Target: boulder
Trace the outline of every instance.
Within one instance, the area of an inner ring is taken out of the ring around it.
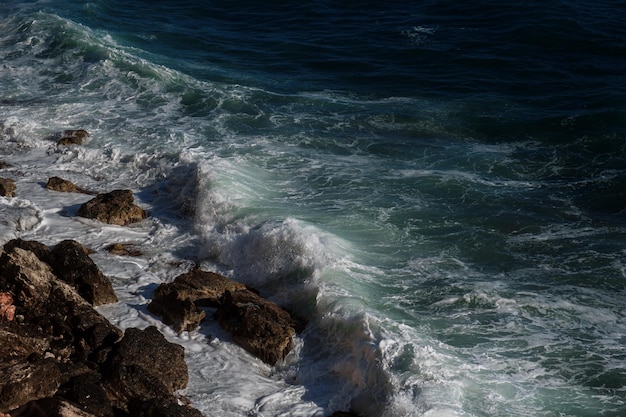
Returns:
[[[133,328],[127,329],[123,338],[114,348],[105,367],[106,374],[103,386],[111,402],[114,406],[127,411],[131,402],[140,399],[144,400],[156,398],[173,398],[173,392],[186,387],[188,380],[188,371],[184,356],[184,347],[168,342],[155,327],[151,326],[143,330]]]
[[[81,129],[75,130],[66,130],[56,135],[55,136],[57,145],[70,145],[74,144],[79,145],[83,145],[88,137],[89,137],[89,133],[85,130]]]
[[[93,199],[81,205],[77,212],[78,216],[94,219],[106,223],[118,225],[122,226],[141,221],[147,217],[147,212],[135,204],[132,191],[128,190],[115,190],[108,193],[99,194]]]
[[[102,377],[98,372],[92,371],[74,376],[59,389],[58,396],[68,400],[80,407],[80,409],[96,417],[114,417],[114,411],[106,392],[101,385]]]
[[[36,241],[29,241],[18,238],[11,240],[4,245],[4,251],[9,252],[13,250],[13,248],[18,247],[25,250],[33,252],[37,257],[39,259],[49,265],[51,264],[52,258],[51,252],[48,246]]]
[[[236,343],[268,364],[273,365],[278,361],[284,359],[292,347],[292,339],[296,332],[297,323],[288,312],[284,310],[274,303],[248,290],[231,291],[227,290],[221,299],[221,304],[216,313],[220,325],[231,334]]]
[[[79,243],[73,240],[65,240],[56,245],[51,252],[51,265],[56,276],[76,289],[79,294],[87,301],[94,306],[117,302],[118,300],[111,283],[102,273],[98,267],[88,255],[87,250]]]
[[[61,376],[60,370],[55,360],[39,358],[34,358],[30,361],[14,361],[0,364],[0,410],[13,410],[30,401],[51,396],[55,394],[60,386]]]
[[[13,180],[5,178],[0,178],[0,196],[9,197],[15,197],[15,196],[14,192],[16,188]]]
[[[59,177],[54,176],[49,178],[46,184],[46,188],[54,191],[63,192],[69,192],[89,194],[95,194],[91,192],[82,188],[76,186],[75,184],[68,180],[63,179]]]
[[[148,310],[154,314],[162,317],[163,321],[179,333],[186,331],[194,331],[206,315],[197,305],[212,306],[219,306],[221,298],[225,291],[229,290],[233,291],[246,289],[245,285],[236,282],[216,273],[194,269],[189,272],[178,276],[172,283],[161,284],[155,291],[152,302],[148,305]]]

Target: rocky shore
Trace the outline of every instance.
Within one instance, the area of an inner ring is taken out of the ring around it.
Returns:
[[[188,376],[183,347],[167,341],[157,328],[152,326],[145,329],[129,328],[123,333],[93,307],[118,301],[112,285],[90,258],[90,250],[75,240],[64,240],[50,247],[36,241],[14,239],[4,243],[0,255],[0,416],[154,417],[179,416],[203,416],[177,392],[187,386]],[[231,335],[234,342],[272,367],[292,350],[293,337],[305,328],[306,323],[260,295],[258,291],[216,273],[194,268],[155,289],[148,311],[179,333],[196,329],[203,320],[215,320]],[[135,204],[131,190],[114,190],[98,194],[79,208],[75,215],[122,227],[143,220],[150,214]],[[58,146],[80,146],[89,135],[85,130],[64,131],[54,137]],[[44,186],[53,191],[95,194],[61,178],[53,177]],[[19,192],[10,178],[0,178],[0,196],[10,198]],[[129,246],[113,243],[108,250],[122,256],[141,256],[141,252]],[[212,307],[217,312],[210,318],[202,307]],[[334,416],[349,416],[351,413],[335,413]],[[1,167],[9,166],[3,161]]]

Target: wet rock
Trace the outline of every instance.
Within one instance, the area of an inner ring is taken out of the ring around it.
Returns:
[[[69,192],[89,194],[94,194],[94,193],[84,189],[76,186],[75,184],[68,180],[63,179],[55,176],[49,178],[46,184],[46,188],[54,191],[63,192]]]
[[[60,386],[61,374],[56,361],[49,359],[35,359],[31,361],[8,362],[0,364],[0,410],[13,410],[30,401],[54,395]]]
[[[115,255],[122,256],[141,256],[142,252],[133,245],[129,244],[116,243],[111,245],[106,248],[109,252]]]
[[[164,337],[155,327],[151,326],[143,331],[135,328],[127,329],[123,338],[111,354],[106,368],[107,374],[103,385],[108,397],[114,406],[127,411],[131,402],[138,399],[168,398],[173,396],[174,391],[184,388],[187,384],[188,380],[187,366],[184,360],[184,347],[166,341]]]
[[[79,145],[83,145],[90,134],[85,130],[80,129],[76,130],[66,130],[54,136],[56,140],[57,145],[63,145],[65,146],[74,144]]]
[[[5,169],[10,167],[12,166],[4,161],[0,161],[0,169]]]
[[[0,178],[0,196],[9,197],[15,197],[15,193],[14,192],[16,188],[13,180],[5,178]]]
[[[94,306],[117,302],[118,300],[111,283],[102,273],[93,261],[88,255],[87,250],[79,243],[73,240],[65,240],[55,246],[51,252],[52,258],[51,265],[56,276],[76,289],[79,294],[87,301]]]
[[[221,305],[216,314],[220,325],[230,333],[235,341],[242,347],[268,364],[273,365],[278,361],[285,358],[292,348],[292,339],[296,332],[297,323],[290,314],[274,303],[248,290],[241,290],[237,291],[226,291],[221,300]]]
[[[101,375],[94,371],[83,373],[72,378],[60,388],[58,395],[70,401],[76,405],[83,411],[88,413],[96,417],[114,417],[114,411],[105,391],[101,385]]]
[[[134,203],[134,197],[131,190],[115,190],[108,193],[99,194],[93,199],[83,204],[77,212],[78,216],[94,219],[106,223],[118,225],[122,226],[141,221],[147,217],[147,212]]]
[[[246,289],[245,285],[238,283],[216,273],[194,269],[189,272],[178,276],[172,283],[161,284],[155,291],[153,299],[147,309],[154,314],[162,317],[163,321],[179,333],[186,331],[194,331],[206,315],[197,305],[212,306],[219,306],[221,298],[225,291],[229,290],[233,291]]]
[[[132,402],[129,411],[132,416],[141,417],[203,417],[202,413],[197,410],[185,405],[181,405],[171,399],[153,399],[146,401],[136,401]]]

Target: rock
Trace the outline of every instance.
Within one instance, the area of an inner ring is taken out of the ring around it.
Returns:
[[[62,386],[58,393],[59,396],[71,401],[83,411],[88,413],[96,417],[114,417],[114,411],[105,391],[101,385],[102,378],[100,374],[94,371],[92,371],[75,376]]]
[[[141,256],[142,254],[141,250],[136,249],[134,245],[117,243],[111,245],[106,248],[109,252],[115,255],[122,256]]]
[[[20,417],[24,416],[33,417],[99,417],[84,410],[83,410],[76,405],[62,398],[56,397],[44,398],[39,400],[31,401],[13,412],[14,417]]]
[[[184,388],[188,382],[188,372],[184,356],[184,347],[168,342],[155,326],[151,326],[143,330],[132,328],[127,329],[122,340],[116,346],[111,355],[110,364],[111,368],[120,367],[137,366],[146,370],[154,380],[160,381],[167,389],[170,394],[177,390]]]
[[[111,283],[102,273],[97,266],[89,256],[86,249],[79,243],[73,240],[65,240],[55,246],[51,252],[52,258],[51,265],[56,276],[76,289],[79,294],[87,301],[94,306],[117,302],[118,300]]]
[[[202,271],[197,268],[189,272],[178,276],[172,283],[161,284],[155,291],[153,299],[147,309],[154,314],[162,317],[163,321],[179,333],[186,331],[194,331],[207,315],[195,305],[218,306],[221,298],[226,290],[236,291],[246,289],[245,285],[238,283],[216,273]]]
[[[187,384],[188,380],[187,366],[184,360],[184,350],[182,346],[167,342],[163,336],[155,327],[151,326],[142,331],[135,328],[127,329],[123,338],[113,351],[106,366],[107,374],[103,387],[114,406],[127,411],[131,401],[138,399],[173,398],[174,391],[184,388]]]
[[[54,191],[63,192],[71,192],[89,194],[94,194],[94,193],[84,189],[76,186],[75,184],[68,180],[63,179],[55,176],[49,178],[46,184],[46,188]]]
[[[0,320],[13,321],[15,314],[15,307],[13,304],[13,298],[10,292],[0,292]]]
[[[0,178],[0,196],[9,197],[15,197],[15,196],[14,192],[16,188],[13,180],[5,178]]]
[[[19,325],[20,326],[0,327],[0,362],[23,358],[23,360],[34,353],[42,355],[50,348],[51,341],[47,338],[30,336],[24,331],[23,326]]]
[[[220,325],[229,332],[237,343],[249,352],[271,365],[284,358],[292,348],[292,339],[296,332],[297,323],[287,312],[274,303],[261,297],[249,290],[240,290],[238,291],[226,291],[221,300],[221,305],[216,314]]]
[[[57,140],[57,145],[70,145],[74,144],[79,145],[83,145],[90,134],[85,130],[79,129],[77,130],[66,130],[59,134],[55,135]]]
[[[138,417],[203,417],[202,413],[197,410],[185,405],[181,405],[177,402],[170,399],[152,399],[147,401],[137,401],[131,402],[130,409],[130,415]]]
[[[24,361],[4,363],[0,364],[0,410],[13,410],[30,401],[51,396],[55,394],[60,386],[61,374],[56,361],[49,359],[35,359],[33,361],[23,362]]]
[[[109,193],[99,194],[93,199],[83,204],[77,212],[78,216],[94,219],[106,223],[118,225],[126,225],[143,220],[147,217],[147,212],[134,204],[134,198],[131,190],[115,190]]]
[[[4,245],[4,251],[8,252],[12,251],[13,248],[18,247],[25,250],[33,252],[40,260],[50,265],[52,258],[51,252],[48,246],[36,241],[29,241],[18,238],[12,240],[8,242]]]
[[[14,296],[14,303],[21,308],[23,314],[30,319],[33,319],[44,315],[50,301],[50,297],[52,290],[52,283],[56,278],[53,274],[49,266],[41,261],[33,252],[16,247],[11,250],[5,250],[0,258],[0,281],[2,283],[4,291],[10,291]]]
[[[4,161],[0,161],[0,169],[5,169],[10,167],[12,166]]]

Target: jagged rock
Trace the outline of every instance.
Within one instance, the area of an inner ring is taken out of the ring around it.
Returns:
[[[26,334],[22,325],[14,326],[0,327],[0,361],[7,361],[22,358],[26,358],[34,353],[42,355],[49,350],[51,341],[47,338],[30,336]]]
[[[122,340],[116,346],[111,355],[110,366],[114,368],[119,366],[124,367],[135,365],[143,368],[152,375],[153,379],[160,381],[171,393],[187,386],[188,380],[187,366],[184,357],[184,347],[168,342],[155,326],[150,326],[143,330],[132,328],[127,329]]]
[[[154,314],[162,317],[163,321],[179,333],[183,331],[194,331],[205,317],[205,312],[201,310],[195,305],[218,306],[221,298],[226,290],[236,291],[242,289],[246,289],[245,285],[238,283],[216,273],[194,269],[189,272],[178,276],[172,283],[161,284],[155,291],[153,299],[147,309]]]
[[[0,178],[0,196],[9,197],[15,197],[14,191],[16,189],[14,181],[10,179],[4,178]]]
[[[86,130],[80,129],[76,130],[66,130],[59,134],[55,135],[57,140],[57,145],[73,145],[71,144],[83,145],[87,137],[89,137],[89,133]]]
[[[44,315],[50,299],[50,295],[52,291],[52,283],[56,278],[53,274],[49,266],[41,261],[33,252],[16,247],[11,250],[5,250],[0,258],[0,279],[5,291],[10,291],[15,297],[14,303],[23,310],[23,314],[30,318],[35,318]]]
[[[221,300],[221,305],[216,314],[221,326],[228,331],[239,345],[268,364],[273,365],[287,355],[292,347],[292,339],[296,332],[297,323],[290,314],[274,303],[261,297],[250,290],[240,290],[238,291],[226,291]]]
[[[147,212],[135,204],[132,191],[128,190],[115,190],[108,193],[99,194],[93,199],[83,204],[77,212],[78,216],[94,219],[106,223],[118,225],[126,225],[143,220],[147,217]]]
[[[111,283],[102,273],[97,266],[89,256],[86,249],[79,243],[73,240],[65,240],[55,246],[51,252],[52,257],[51,265],[57,277],[74,287],[81,296],[90,303],[95,306],[117,302],[118,300]]]
[[[101,385],[102,376],[93,370],[73,377],[59,389],[58,395],[76,404],[82,410],[96,417],[114,417],[114,411],[105,391]]]
[[[35,241],[29,241],[18,238],[11,240],[4,245],[4,251],[8,252],[12,251],[13,248],[18,247],[25,250],[33,252],[40,260],[50,265],[52,260],[51,256],[51,252],[49,248],[42,243]]]
[[[7,321],[13,321],[15,314],[15,307],[13,304],[13,296],[8,292],[0,292],[0,321],[4,320]]]
[[[134,245],[118,243],[116,243],[107,247],[107,250],[111,253],[115,255],[122,256],[141,256],[142,252],[134,247]]]
[[[30,401],[51,396],[55,394],[60,385],[61,375],[59,368],[55,360],[34,358],[32,361],[24,361],[4,363],[0,364],[0,410],[5,410],[10,411]]]
[[[203,417],[202,413],[197,410],[185,405],[181,405],[177,402],[170,399],[152,399],[147,401],[137,401],[131,402],[130,409],[130,415],[138,417]]]
[[[49,178],[46,184],[46,188],[54,191],[63,192],[71,192],[89,194],[94,194],[94,193],[84,189],[76,186],[75,184],[68,180],[63,179],[59,177],[54,176]]]
[[[72,251],[84,252],[84,248],[71,241],[63,242],[51,251],[44,245],[29,241],[15,240],[6,244],[0,258],[0,292],[11,296],[3,296],[2,301],[15,305],[21,318],[12,322],[0,321],[0,417],[3,412],[10,412],[11,416],[82,417],[102,417],[127,416],[132,402],[139,416],[152,417],[174,415],[200,417],[198,411],[177,404],[173,392],[185,387],[188,379],[183,347],[170,343],[153,327],[144,330],[128,329],[124,334],[101,315],[71,286],[55,276],[52,268],[39,257],[52,259],[65,256],[64,245]],[[32,248],[38,255],[26,248]]]
[[[76,405],[62,398],[56,397],[46,398],[29,402],[12,413],[12,417],[95,417],[100,417],[95,415],[83,410]]]
[[[137,399],[167,398],[173,396],[174,391],[184,388],[187,384],[188,380],[187,366],[184,359],[184,347],[168,342],[155,327],[151,326],[142,331],[135,328],[127,329],[123,338],[116,346],[110,356],[106,367],[107,373],[103,386],[109,398],[114,406],[127,411],[129,406],[130,402]]]

